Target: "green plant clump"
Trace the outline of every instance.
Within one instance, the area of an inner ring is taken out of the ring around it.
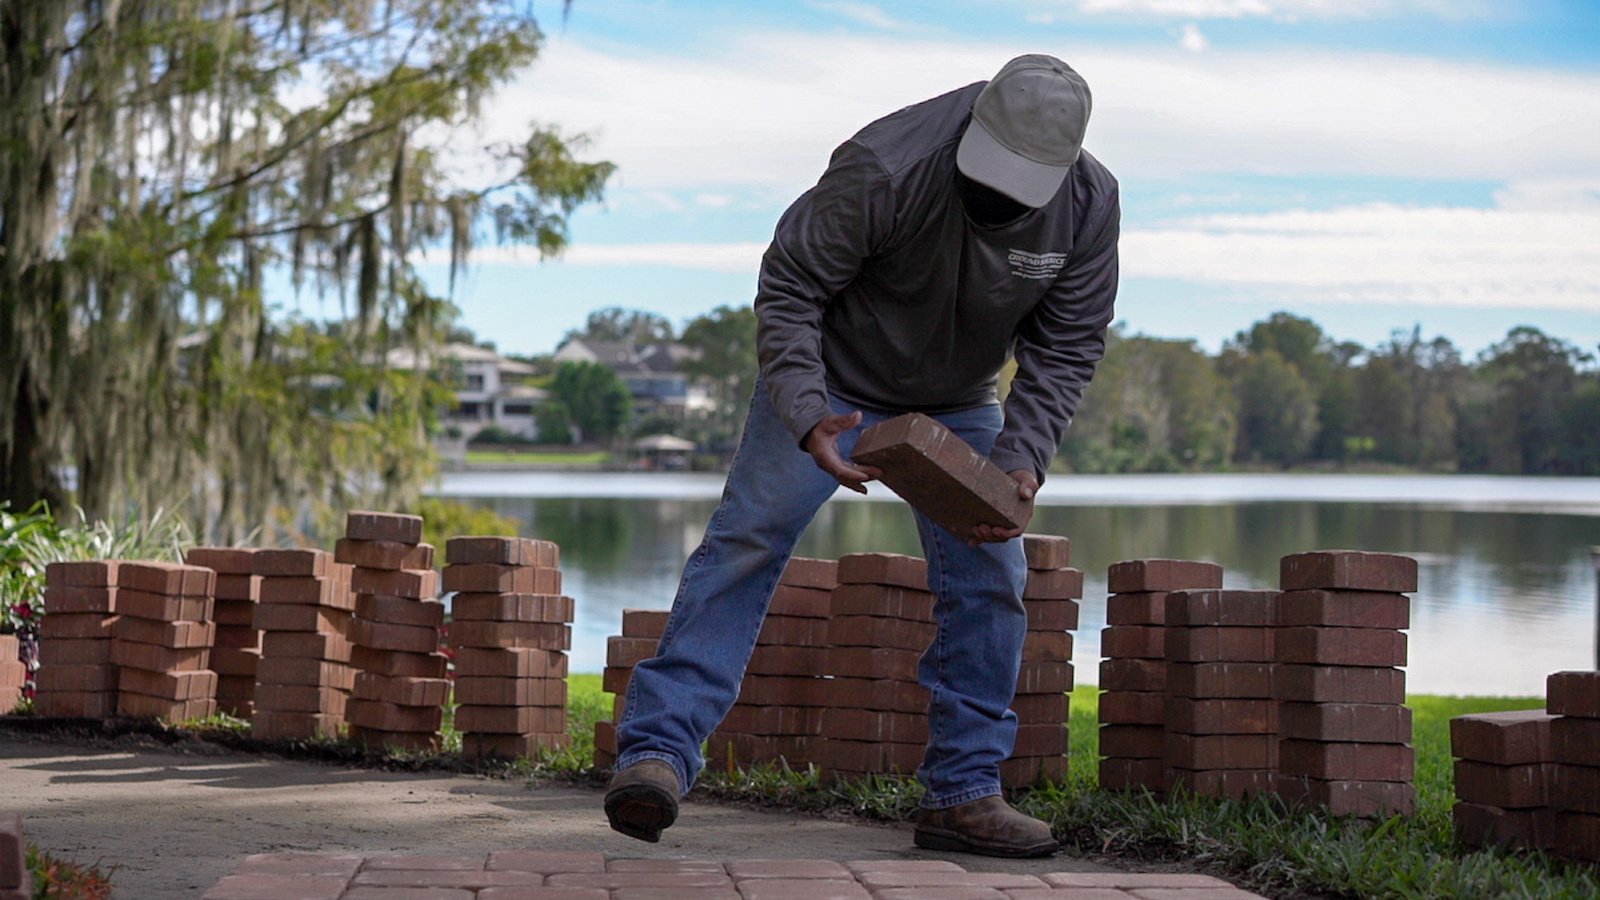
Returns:
[[[59,900],[108,900],[112,895],[111,871],[101,869],[97,864],[86,866],[55,856],[29,843],[26,852],[26,866],[33,879],[33,896],[37,898],[55,898]]]

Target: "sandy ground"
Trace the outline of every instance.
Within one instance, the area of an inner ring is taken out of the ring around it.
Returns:
[[[79,741],[0,732],[0,811],[21,811],[27,840],[81,863],[98,862],[115,868],[113,882],[117,898],[195,898],[249,854],[282,851],[430,854],[474,854],[503,849],[595,850],[614,857],[743,859],[754,858],[949,858],[974,871],[1041,872],[1104,870],[1101,866],[1065,855],[1043,860],[1013,861],[934,853],[913,848],[909,826],[844,821],[705,802],[686,802],[679,820],[658,845],[639,842],[614,833],[605,824],[599,787],[544,785],[444,774],[393,773],[218,751],[198,755],[142,746],[105,748]]]

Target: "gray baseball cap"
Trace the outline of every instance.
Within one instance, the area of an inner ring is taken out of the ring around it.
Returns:
[[[1082,77],[1061,60],[1045,54],[1027,54],[1009,61],[979,94],[957,153],[957,165],[963,174],[1029,207],[1043,207],[1055,194],[1079,155],[1092,105],[1090,91]]]

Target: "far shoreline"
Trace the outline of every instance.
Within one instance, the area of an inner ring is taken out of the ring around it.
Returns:
[[[1471,511],[1600,516],[1600,477],[1397,473],[1371,474],[1308,472],[1294,473],[1236,472],[1224,473],[1096,474],[1052,473],[1041,488],[1037,502],[1042,506],[1197,505],[1273,502],[1312,502],[1419,505],[1427,507]],[[722,494],[724,472],[679,472],[533,467],[479,464],[441,473],[425,492],[431,496],[463,498],[525,497],[560,498],[715,500]],[[877,485],[864,496],[842,491],[837,496],[852,502],[899,500],[893,493]]]

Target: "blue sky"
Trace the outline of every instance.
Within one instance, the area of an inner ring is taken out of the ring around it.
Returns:
[[[560,2],[534,3],[548,36],[539,64],[489,101],[482,132],[458,138],[462,145],[514,138],[533,120],[589,136],[586,156],[619,164],[605,201],[571,217],[572,247],[558,260],[484,241],[455,297],[467,326],[509,353],[547,353],[592,310],[615,305],[658,312],[677,324],[719,305],[749,304],[759,258],[784,207],[816,180],[833,148],[868,121],[908,104],[984,78],[1017,53],[1047,51],[1083,73],[1096,97],[1086,145],[1122,182],[1124,226],[1119,321],[1132,332],[1196,340],[1208,350],[1277,309],[1310,316],[1337,338],[1373,345],[1398,328],[1448,336],[1471,356],[1520,324],[1534,325],[1594,352],[1600,343],[1600,4],[1589,0],[988,0],[947,2],[577,0],[563,22]]]

